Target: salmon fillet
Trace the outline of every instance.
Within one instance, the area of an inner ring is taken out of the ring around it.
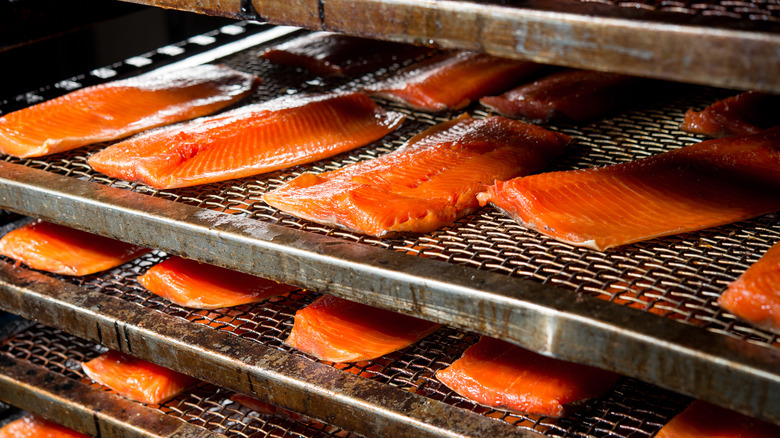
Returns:
[[[433,49],[407,44],[396,43],[327,32],[314,32],[278,45],[263,52],[261,56],[277,64],[294,67],[306,68],[316,75],[327,76],[344,76],[365,73],[388,65],[424,55],[430,53]]]
[[[368,144],[385,136],[401,124],[405,117],[401,113],[384,111],[363,93],[335,93],[322,95],[302,95],[286,96],[260,104],[250,105],[219,115],[190,122],[182,125],[143,134],[116,144],[90,157],[88,163],[96,170],[112,177],[132,181],[139,181],[156,188],[173,188],[190,186],[250,176],[318,160]]]
[[[93,143],[118,139],[151,128],[206,115],[226,107],[251,93],[260,82],[259,78],[223,66],[203,65],[160,75],[149,74],[81,89],[51,100],[0,117],[0,152],[19,157],[36,157],[65,151]]]
[[[662,236],[694,231],[747,219],[780,210],[780,127],[757,135],[737,138],[711,140],[632,162],[597,168],[540,174],[496,183],[478,196],[482,205],[490,202],[525,226],[564,242],[600,250]]]
[[[480,119],[464,116],[430,128],[416,136],[398,150],[377,158],[318,175],[306,173],[263,195],[264,202],[283,211],[308,220],[378,237],[384,237],[401,232],[429,232],[450,224],[479,207],[475,195],[482,191],[485,184],[542,169],[563,151],[570,137],[538,127],[501,117]]]
[[[526,119],[535,123],[547,123],[555,121],[576,122],[583,122],[597,118],[626,105],[646,94],[650,88],[651,81],[630,76],[582,70],[565,70],[544,77],[528,84],[522,85],[499,96],[484,97],[479,100],[481,104],[507,117]]]
[[[671,419],[654,437],[659,438],[775,438],[780,437],[780,427],[766,422],[745,416],[740,414],[702,401],[696,400],[680,414]]]
[[[0,438],[89,438],[89,436],[64,427],[43,418],[33,415],[28,414],[3,426],[0,430]]]
[[[433,112],[461,109],[480,97],[501,92],[538,72],[545,67],[535,63],[505,59],[484,54],[471,52],[452,52],[411,66],[389,78],[364,88],[370,94],[397,101],[418,110]]]
[[[325,361],[334,362],[353,362],[374,359],[408,346],[431,334],[439,328],[440,324],[327,295],[319,298],[311,304],[296,312],[293,328],[285,344]]]
[[[178,257],[171,257],[151,268],[145,273],[137,278],[138,282],[151,292],[182,306],[200,309],[214,309],[258,302],[271,297],[285,294],[297,288],[270,280],[235,271]]]
[[[780,244],[775,244],[753,265],[735,281],[731,283],[719,299],[718,304],[723,308],[758,327],[764,328],[774,332],[780,334]]]
[[[701,134],[713,137],[738,136],[744,136],[758,133],[763,130],[780,124],[780,96],[754,91],[749,91],[714,103],[701,111],[688,110],[685,114],[682,129],[689,132]]]
[[[43,221],[35,221],[9,232],[0,239],[0,254],[7,256],[25,264],[31,268],[64,275],[81,276],[95,273],[121,265],[148,252],[148,249],[101,236]]]
[[[582,365],[546,357],[500,340],[483,336],[478,343],[467,349],[461,358],[445,369],[437,371],[436,376],[441,382],[459,394],[477,403],[490,407],[553,417],[562,417],[574,403],[602,395],[615,385],[620,376],[610,372]]]
[[[149,362],[113,350],[107,352],[96,358],[82,364],[82,368],[86,375],[96,382],[110,388],[119,394],[132,400],[148,404],[160,404],[178,395],[188,387],[196,383],[196,379]]]

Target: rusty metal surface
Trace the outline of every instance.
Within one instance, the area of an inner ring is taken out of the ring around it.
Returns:
[[[0,285],[0,301],[8,310],[47,325],[61,327],[69,332],[104,345],[236,391],[244,392],[364,435],[434,437],[477,436],[505,436],[534,437],[537,433],[501,422],[427,398],[341,372],[334,368],[236,337],[226,332],[176,318],[92,291],[79,288],[46,276],[2,263],[0,269],[3,281]]]
[[[71,421],[71,426],[99,437],[166,436],[241,438],[360,438],[353,434],[307,418],[292,419],[263,412],[255,412],[235,401],[232,397],[235,393],[201,381],[160,405],[141,405],[118,396],[115,391],[91,380],[82,370],[81,364],[105,352],[106,348],[57,329],[36,325],[0,344],[0,360],[15,364],[15,370],[7,370],[0,365],[0,393],[11,394],[10,402],[27,405],[28,409],[58,422]],[[85,417],[86,425],[79,419],[73,419],[69,412],[88,413],[91,409],[93,419]],[[97,434],[89,431],[92,426],[99,429]],[[174,436],[169,432],[175,429]]]
[[[314,30],[328,30],[389,40],[481,51],[497,55],[565,66],[623,73],[662,79],[738,89],[756,89],[780,93],[780,21],[777,5],[773,0],[758,2],[660,2],[648,1],[626,2],[602,0],[565,1],[539,0],[524,2],[493,1],[413,0],[340,0],[291,2],[280,0],[252,0],[251,4],[256,18],[272,23],[298,26]],[[247,11],[242,15],[238,0],[214,0],[208,3],[182,0],[132,0],[137,3],[168,7],[215,15],[247,18]]]
[[[65,426],[93,436],[122,438],[159,437],[202,438],[215,437],[219,435],[112,394],[101,391],[85,384],[54,373],[41,366],[28,363],[4,354],[0,354],[0,399],[19,407],[56,421]]]
[[[79,181],[70,181],[67,194],[54,189],[65,183],[56,176],[50,185],[41,183],[52,174],[20,168],[13,184],[0,184],[0,199],[20,210],[33,209],[45,218],[73,223],[68,216],[82,222],[81,228],[141,244],[155,243],[164,250],[276,279],[290,278],[315,289],[503,338],[543,353],[612,370],[773,421],[780,421],[780,375],[777,368],[780,350],[749,343],[587,297],[573,301],[567,291],[489,272],[448,268],[442,263],[275,226],[198,210],[190,207]],[[172,349],[179,358],[163,364],[176,369],[177,363],[211,360],[214,374],[197,376],[236,389],[241,379],[218,370],[237,367],[234,347],[248,352],[231,338],[206,340],[203,328],[166,320],[111,301],[96,303],[100,296],[2,264],[2,304],[8,310],[130,352],[145,351],[150,358]],[[258,351],[267,367],[259,377],[253,367],[253,387],[278,384],[290,376],[265,374],[302,367],[275,352]],[[328,388],[334,376],[306,369],[296,393],[314,380]],[[358,408],[351,403],[336,410],[313,414],[321,419]],[[69,198],[85,196],[84,190],[98,189],[88,195],[95,203],[70,202]],[[32,192],[18,182],[26,174],[36,180]],[[204,359],[203,349],[220,344],[224,349]],[[7,178],[9,164],[0,165],[0,174]],[[366,430],[350,424],[349,428],[366,434]],[[86,224],[82,217],[96,218]],[[302,405],[288,406],[299,411]]]

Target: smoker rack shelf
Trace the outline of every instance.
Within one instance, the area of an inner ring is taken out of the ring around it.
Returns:
[[[256,413],[232,400],[233,392],[202,382],[161,405],[145,405],[125,399],[114,392],[91,381],[81,370],[81,363],[98,356],[105,348],[55,329],[38,324],[0,343],[0,399],[84,433],[104,438],[164,437],[201,438],[215,437],[240,438],[326,438],[330,437],[359,438],[353,434],[313,421],[297,422],[282,417]]]
[[[406,42],[481,51],[501,56],[525,59],[557,65],[623,73],[676,81],[739,89],[757,89],[779,93],[780,89],[780,5],[776,0],[742,1],[721,0],[704,1],[536,0],[525,1],[499,0],[309,0],[291,3],[283,0],[252,0],[251,5],[240,0],[215,0],[194,2],[190,0],[127,0],[136,3],[237,18],[252,18],[276,24],[292,25],[314,30],[325,30]]]
[[[368,436],[516,436],[591,437],[602,436],[623,437],[650,436],[686,405],[690,399],[632,379],[624,379],[600,399],[590,401],[573,415],[560,420],[491,410],[475,405],[442,385],[433,376],[433,371],[446,367],[478,338],[474,335],[445,327],[416,345],[376,360],[340,366],[312,363],[306,356],[280,344],[288,334],[293,312],[315,298],[303,291],[259,305],[213,311],[194,311],[166,302],[135,284],[134,277],[160,260],[161,254],[151,254],[108,274],[82,279],[81,288],[25,270],[15,272],[4,264],[3,277],[6,281],[37,283],[24,303],[47,315],[45,321],[79,319],[82,327],[76,329],[109,345],[198,377],[219,379],[232,385],[231,389],[260,394],[260,398],[270,397],[277,403],[308,407],[321,415],[328,404],[309,394],[297,394],[281,381],[297,380],[315,392],[334,392],[340,400],[352,399],[351,411],[336,406],[328,417],[334,422],[366,429],[360,418],[369,415]],[[99,351],[85,341],[77,341],[74,348],[74,337],[53,329],[38,326],[7,346],[0,345],[0,351],[61,371],[83,377],[73,363],[65,369],[61,362],[74,354],[87,361]],[[284,362],[275,361],[276,371],[266,366],[274,352],[258,355],[253,342],[292,353]],[[195,334],[200,341],[175,336],[170,328],[183,322],[199,325]],[[397,425],[391,409],[401,406],[396,414],[415,415],[430,425],[421,428],[410,424]],[[100,308],[100,322],[89,312],[66,313],[61,304],[67,304],[83,310],[88,302],[92,308]],[[233,356],[233,366],[214,366],[215,356]],[[5,374],[26,375],[15,363],[8,363]],[[182,351],[200,349],[199,362]],[[263,376],[270,373],[287,376],[264,381]],[[122,320],[121,313],[133,314],[133,321]],[[225,343],[226,333],[241,339]],[[440,421],[439,416],[455,415],[450,421]],[[145,327],[142,337],[134,326]],[[364,413],[366,403],[374,406]],[[189,418],[199,424],[202,420]]]
[[[699,233],[647,242],[605,254],[560,244],[523,229],[489,208],[461,220],[455,226],[424,236],[378,241],[306,223],[277,212],[258,201],[261,193],[306,170],[323,171],[389,151],[426,126],[445,120],[450,114],[434,116],[406,111],[410,119],[402,129],[375,145],[325,161],[268,175],[190,189],[160,191],[109,179],[90,170],[84,160],[100,145],[42,159],[0,162],[0,207],[232,268],[499,337],[549,355],[606,368],[773,421],[780,421],[777,337],[745,325],[717,309],[713,301],[724,287],[780,237],[780,225],[774,215]],[[554,127],[575,137],[575,147],[555,166],[556,170],[631,160],[699,140],[677,129],[682,112],[688,105],[702,105],[728,92],[694,87],[675,97],[666,96],[643,107],[591,125]],[[256,58],[257,47],[219,60],[263,77],[264,85],[252,99],[261,100],[292,92],[353,88],[389,71],[383,70],[358,78],[322,79],[296,70],[276,67]],[[117,65],[4,102],[3,112],[61,94],[72,87],[104,81],[111,72],[127,75],[127,65]],[[30,297],[22,293],[11,310],[21,313]],[[154,53],[148,68],[157,66]],[[610,298],[610,304],[594,297]]]

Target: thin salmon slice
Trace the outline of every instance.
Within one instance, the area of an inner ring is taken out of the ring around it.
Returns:
[[[264,51],[261,56],[277,64],[288,66],[305,68],[318,75],[325,76],[344,76],[365,73],[392,64],[419,57],[432,52],[430,48],[392,42],[376,40],[326,32],[314,32],[278,45]]]
[[[159,75],[152,73],[132,78],[80,89],[65,95],[0,117],[0,152],[19,157],[36,157],[65,151],[98,142],[119,139],[151,128],[206,115],[226,107],[251,93],[260,82],[260,78],[222,66],[212,65],[204,65]]]
[[[649,80],[623,75],[582,70],[565,70],[544,77],[533,82],[522,85],[499,96],[482,97],[480,103],[504,116],[525,119],[535,123],[547,123],[556,121],[571,122],[584,122],[600,117],[639,99],[652,88]]]
[[[0,438],[89,438],[89,436],[64,427],[38,416],[28,414],[3,426],[0,430]]]
[[[431,334],[439,328],[440,324],[327,295],[319,298],[311,304],[296,312],[293,329],[285,343],[290,346],[324,361],[335,362],[353,362],[374,359],[408,346]]]
[[[436,112],[461,109],[473,101],[483,96],[499,93],[543,70],[544,66],[534,63],[507,59],[474,52],[452,52],[411,66],[389,78],[364,88],[370,94],[397,101],[421,111]]]
[[[486,184],[509,177],[534,172],[543,168],[562,152],[569,140],[568,136],[521,122],[500,117],[479,119],[463,116],[428,129],[394,152],[370,160],[318,175],[306,173],[265,194],[263,198],[265,202],[283,211],[308,220],[378,237],[385,237],[402,232],[429,232],[450,224],[479,207],[476,196]]]
[[[780,437],[780,427],[757,419],[751,418],[727,409],[722,408],[700,400],[696,400],[681,413],[670,420],[654,437],[659,438],[775,438]]]
[[[490,407],[553,417],[562,417],[580,402],[600,396],[613,387],[621,376],[610,372],[575,363],[550,358],[500,340],[483,336],[478,343],[468,348],[460,359],[456,360],[450,367],[437,371],[436,378],[459,394],[477,403]]]
[[[780,334],[780,244],[775,244],[754,264],[735,281],[731,283],[719,299],[718,304],[723,308],[758,327],[764,328],[774,332]]]
[[[151,292],[182,306],[201,309],[214,309],[235,306],[262,301],[268,298],[285,294],[297,289],[292,286],[278,283],[270,280],[231,270],[178,257],[171,257],[151,268],[145,273],[137,278],[138,282]]]
[[[481,204],[490,202],[527,227],[567,243],[601,250],[657,237],[694,231],[747,219],[780,210],[780,127],[749,137],[711,140],[632,162],[597,168],[548,173],[498,182],[479,195]]]
[[[96,358],[82,364],[82,368],[86,375],[99,384],[106,386],[123,396],[132,400],[148,404],[158,405],[178,395],[191,385],[195,384],[197,380],[191,377],[117,351],[110,350]]]
[[[31,268],[64,275],[82,276],[113,268],[149,252],[149,249],[40,220],[27,224],[8,233],[0,239],[0,254],[7,256],[25,264]]]
[[[260,174],[318,160],[368,144],[383,137],[399,126],[405,118],[402,114],[383,110],[364,93],[355,93],[286,96],[260,104],[250,105],[219,115],[143,134],[116,144],[90,157],[88,163],[96,170],[112,177],[132,181],[139,181],[156,188],[177,188],[227,180]]]
[[[687,110],[681,128],[689,132],[701,134],[713,137],[738,136],[750,135],[780,124],[780,96],[756,91],[750,91],[715,102],[701,111]]]

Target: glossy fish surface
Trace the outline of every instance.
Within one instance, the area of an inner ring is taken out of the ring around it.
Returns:
[[[406,347],[439,329],[440,324],[327,295],[319,298],[303,309],[296,312],[293,329],[285,343],[290,346],[309,354],[321,360],[333,362],[351,362],[374,359],[381,356]]]
[[[36,157],[61,152],[94,143],[118,139],[152,128],[206,115],[231,105],[252,92],[260,82],[260,78],[222,66],[212,65],[203,65],[158,75],[152,73],[77,90],[65,95],[0,117],[0,153],[21,157]]]
[[[450,224],[479,207],[475,195],[497,180],[541,170],[562,152],[569,140],[568,136],[521,122],[499,117],[480,119],[462,116],[433,127],[416,136],[394,152],[323,174],[306,173],[265,194],[263,198],[266,203],[288,213],[308,220],[378,237],[404,232],[429,232]]]
[[[480,203],[491,203],[525,226],[564,242],[600,250],[658,237],[694,231],[731,223],[773,212],[780,208],[780,127],[747,137],[711,140],[631,162],[597,168],[547,173],[498,182],[479,195]]]
[[[275,63],[288,66],[305,68],[318,75],[325,76],[341,76],[365,73],[388,65],[424,55],[433,51],[428,48],[406,44],[397,43],[328,32],[314,32],[288,41],[266,50],[261,56]]]
[[[152,292],[184,307],[203,309],[214,309],[258,302],[271,297],[285,294],[298,288],[255,276],[179,257],[171,257],[151,268],[137,279],[139,283]]]
[[[620,376],[610,372],[582,365],[546,357],[500,340],[483,336],[478,343],[467,349],[461,358],[452,363],[450,367],[436,372],[436,376],[440,381],[459,394],[482,405],[519,412],[555,417],[560,417],[566,414],[571,404],[602,395],[615,385]]]
[[[212,117],[199,119],[182,125],[145,133],[116,144],[90,157],[88,163],[96,170],[115,178],[131,181],[139,181],[156,188],[170,188],[185,187],[250,176],[318,160],[368,144],[385,136],[401,124],[405,116],[397,112],[385,111],[364,94],[358,92],[286,96],[259,104],[249,105]]]
[[[3,426],[0,430],[0,438],[89,438],[89,436],[64,427],[38,416],[28,414]]]
[[[719,305],[737,316],[757,326],[780,334],[780,244],[775,244],[754,264],[747,269],[736,281],[732,282],[718,300]]]
[[[452,52],[411,66],[384,80],[363,89],[370,94],[397,101],[421,111],[436,112],[461,109],[480,97],[502,92],[543,69],[542,65],[524,61],[518,61],[472,52]]]
[[[31,268],[64,275],[81,276],[103,271],[118,266],[146,253],[148,249],[101,236],[43,221],[34,221],[8,233],[0,239],[0,254],[7,256],[25,264]]]
[[[755,134],[771,127],[780,125],[780,96],[756,91],[750,91],[715,102],[701,111],[690,109],[685,113],[682,129],[689,132],[701,134],[713,137],[740,136]]]
[[[522,85],[499,96],[482,97],[480,103],[504,116],[523,119],[536,123],[547,123],[555,121],[574,122],[583,122],[600,117],[635,100],[648,90],[650,81],[630,76],[582,70],[565,70],[544,77],[530,83]]]
[[[196,379],[160,366],[128,355],[120,352],[111,350],[96,358],[82,364],[83,371],[94,381],[110,388],[126,398],[148,404],[160,404],[174,397],[196,382]]]
[[[773,438],[780,437],[780,427],[722,408],[700,400],[696,400],[681,413],[670,420],[654,437],[658,438]]]

